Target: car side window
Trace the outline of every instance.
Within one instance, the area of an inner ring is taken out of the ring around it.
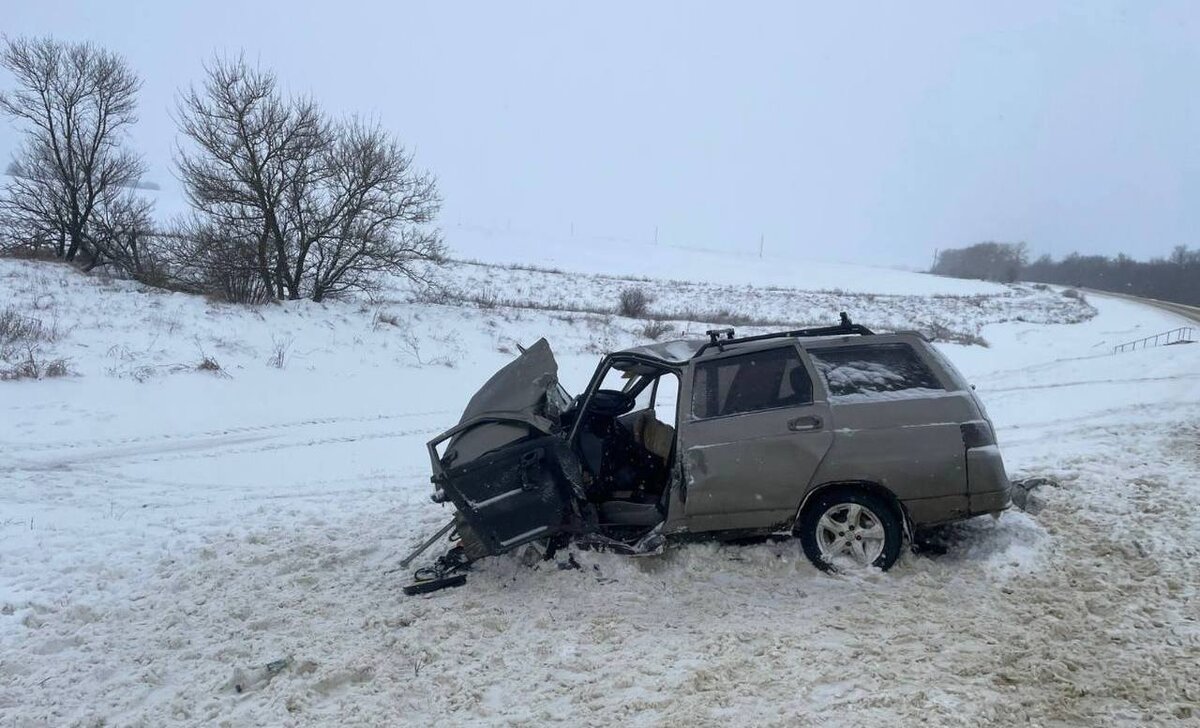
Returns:
[[[879,344],[829,348],[807,349],[817,369],[825,379],[832,397],[878,397],[896,393],[944,390],[944,386],[908,344]]]
[[[790,346],[721,359],[696,365],[692,393],[692,412],[695,417],[701,419],[811,403],[812,399],[812,382],[795,348]]]

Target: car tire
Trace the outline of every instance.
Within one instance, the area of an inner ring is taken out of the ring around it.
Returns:
[[[795,530],[806,556],[818,569],[828,572],[839,572],[838,561],[860,567],[874,567],[887,571],[897,560],[902,549],[903,526],[898,509],[887,499],[863,490],[851,488],[837,488],[820,494],[805,508]]]

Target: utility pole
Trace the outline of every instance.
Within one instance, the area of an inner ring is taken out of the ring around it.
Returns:
[[[656,225],[654,229],[654,244],[657,245],[658,243],[658,226]]]
[[[760,259],[763,257],[764,241],[765,236],[762,234],[760,234],[760,238],[759,255]]]

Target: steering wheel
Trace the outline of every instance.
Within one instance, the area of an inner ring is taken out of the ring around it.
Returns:
[[[600,389],[593,394],[588,406],[588,414],[614,418],[632,411],[636,403],[635,398],[629,394],[618,390]]]

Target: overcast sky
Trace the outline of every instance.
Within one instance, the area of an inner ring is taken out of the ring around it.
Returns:
[[[568,230],[650,240],[657,226],[662,242],[725,249],[785,248],[823,259],[926,266],[934,249],[986,240],[1027,241],[1035,252],[1163,255],[1175,244],[1200,245],[1200,72],[1200,3],[882,3],[858,10],[838,9],[836,3],[723,3],[704,10],[699,3],[335,2],[69,2],[5,0],[0,32],[93,41],[123,53],[145,80],[132,144],[146,157],[167,209],[178,206],[171,160],[175,132],[171,114],[177,89],[198,79],[206,57],[243,50],[299,92],[310,93],[331,112],[375,117],[417,153],[417,162],[438,174],[445,199],[442,221],[452,245],[455,225],[468,224],[560,233]],[[18,137],[9,124],[0,125],[0,156],[9,157]]]

